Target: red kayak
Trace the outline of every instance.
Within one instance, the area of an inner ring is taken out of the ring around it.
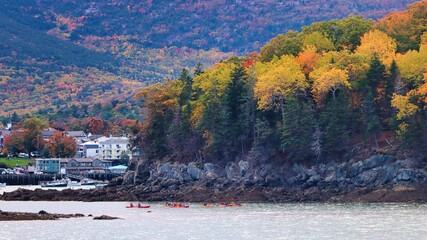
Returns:
[[[126,206],[126,208],[150,208],[150,205],[143,205],[141,206]]]

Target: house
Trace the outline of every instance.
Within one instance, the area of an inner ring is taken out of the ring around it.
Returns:
[[[77,146],[77,150],[76,157],[81,158],[94,158],[98,157],[99,153],[99,144],[96,142],[90,141],[92,142],[88,142],[82,143]]]
[[[105,171],[107,168],[112,166],[113,162],[114,161],[100,159],[96,158],[67,158],[65,159],[61,159],[61,167],[65,173],[70,174],[78,174],[85,173],[93,171]]]
[[[50,137],[52,137],[57,130],[53,128],[50,128],[42,130],[42,138],[46,141],[48,141]]]
[[[64,133],[68,136],[73,137],[76,141],[77,142],[86,142],[84,141],[88,139],[88,136],[82,131],[67,131]]]
[[[99,142],[99,154],[98,158],[103,159],[112,159],[110,160],[119,159],[125,157],[129,159],[132,158],[132,154],[130,150],[130,146],[129,139],[126,137],[110,137],[108,138],[102,138]]]
[[[61,169],[61,159],[57,158],[37,158],[36,161],[36,171],[40,172],[53,174],[54,173],[60,173]]]

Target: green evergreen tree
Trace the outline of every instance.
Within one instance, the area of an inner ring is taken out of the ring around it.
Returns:
[[[284,106],[284,115],[283,124],[281,127],[281,142],[280,146],[289,161],[298,161],[305,160],[313,156],[311,148],[312,138],[316,124],[314,116],[314,111],[311,104],[295,99],[291,98],[287,100]]]

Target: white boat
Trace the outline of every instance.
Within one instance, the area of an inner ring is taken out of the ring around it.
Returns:
[[[0,188],[6,187],[6,183],[0,183]]]
[[[68,181],[67,184],[68,187],[79,186],[81,186],[81,183],[76,181]]]
[[[80,181],[81,185],[95,185],[97,182],[93,180],[85,178],[86,179],[84,179]]]
[[[40,183],[41,187],[67,187],[67,181],[63,180],[53,180],[55,181],[50,181],[42,182]]]

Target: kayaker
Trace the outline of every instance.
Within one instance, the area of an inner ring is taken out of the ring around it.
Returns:
[[[141,208],[141,203],[138,203],[138,208]]]
[[[134,207],[133,203],[130,203],[130,207]]]

